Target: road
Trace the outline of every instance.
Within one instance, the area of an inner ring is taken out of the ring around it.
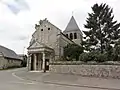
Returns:
[[[83,87],[68,86],[62,85],[50,84],[39,82],[32,81],[23,79],[15,75],[16,70],[18,72],[24,70],[22,69],[15,69],[13,70],[6,70],[0,71],[0,90],[104,90],[102,89],[95,88]]]

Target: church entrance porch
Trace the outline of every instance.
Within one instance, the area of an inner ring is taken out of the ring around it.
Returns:
[[[54,52],[53,49],[45,47],[43,48],[29,48],[28,51],[28,56],[29,54],[28,59],[28,70],[31,71],[41,71],[45,72],[49,70],[49,62],[54,59],[54,54],[53,56]]]
[[[31,58],[31,62],[30,69],[31,71],[36,70],[34,71],[42,70],[42,63],[41,54],[39,53],[34,53],[29,56]]]

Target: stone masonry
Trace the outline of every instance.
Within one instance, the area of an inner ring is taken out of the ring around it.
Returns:
[[[120,78],[120,66],[118,65],[50,65],[50,72],[55,73],[71,74],[72,74],[84,76],[98,77],[107,78]]]

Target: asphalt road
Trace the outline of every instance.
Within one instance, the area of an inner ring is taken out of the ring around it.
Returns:
[[[39,82],[32,81],[23,79],[15,75],[16,70],[18,72],[24,70],[22,69],[15,69],[13,70],[8,70],[0,71],[0,90],[104,90],[102,89],[94,88],[82,87],[68,86],[62,85],[50,84]]]

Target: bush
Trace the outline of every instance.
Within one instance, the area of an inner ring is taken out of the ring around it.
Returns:
[[[98,63],[108,61],[107,55],[103,53],[104,54],[98,53],[100,54],[96,55],[96,60],[95,58],[96,62],[100,62]]]
[[[92,58],[90,53],[82,53],[79,58],[81,62],[82,61],[85,62],[92,61]]]
[[[101,62],[108,61],[107,56],[106,54],[102,54],[98,52],[91,52],[87,53],[83,53],[81,54],[79,59],[81,60],[79,61],[89,62],[90,61]]]
[[[64,47],[64,56],[67,60],[71,61],[69,60],[75,61],[73,60],[78,61],[79,60],[79,56],[82,52],[83,54],[83,47],[76,44],[68,44],[68,45]]]
[[[69,59],[67,59],[63,56],[61,57],[55,61],[67,61]]]
[[[113,57],[112,56],[113,60],[114,61],[120,61],[120,45],[116,45],[114,48],[112,55]]]

